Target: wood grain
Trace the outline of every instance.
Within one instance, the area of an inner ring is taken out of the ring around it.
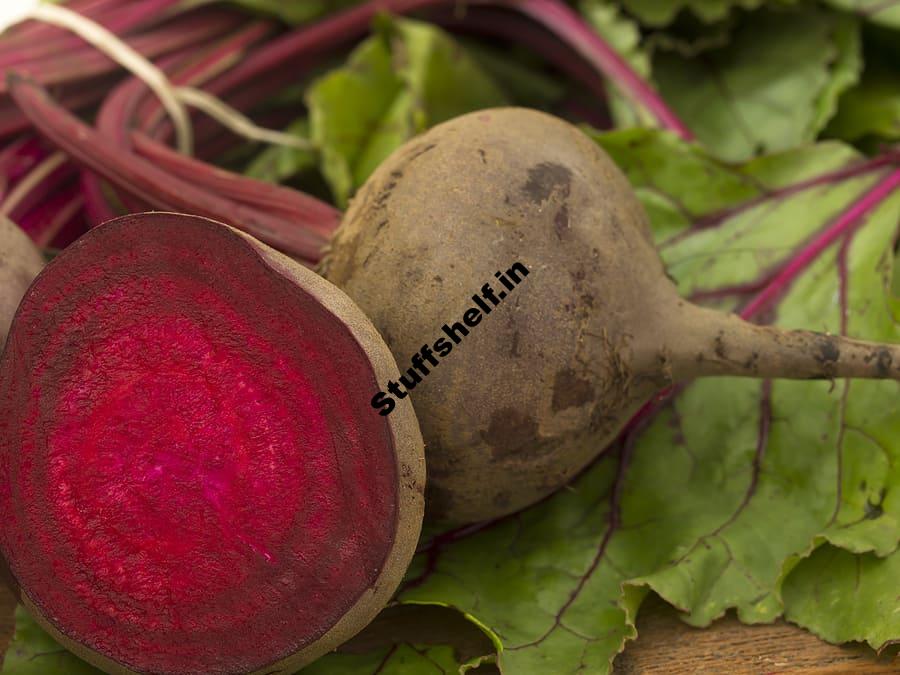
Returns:
[[[674,610],[652,595],[641,607],[637,624],[639,636],[615,662],[615,675],[649,674],[670,675],[842,675],[877,675],[900,672],[900,659],[894,654],[877,658],[873,650],[864,645],[838,646],[827,644],[806,631],[782,621],[769,625],[746,626],[730,615],[716,622],[708,629],[693,628],[681,621]]]
[[[786,675],[880,675],[900,672],[900,657],[896,653],[877,658],[872,650],[860,645],[839,647],[827,644],[801,629],[782,622],[764,626],[744,626],[731,616],[718,621],[709,630],[691,628],[679,620],[673,609],[654,597],[647,600],[641,610],[638,622],[639,636],[616,661],[615,675]],[[0,586],[0,653],[5,652],[13,627],[14,600],[10,592]]]

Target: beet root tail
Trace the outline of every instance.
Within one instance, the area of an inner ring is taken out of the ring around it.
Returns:
[[[702,376],[741,376],[761,378],[807,379],[858,378],[900,380],[900,345],[864,341],[831,334],[802,330],[785,330],[770,326],[757,326],[735,316],[691,306],[685,316],[677,343],[668,346],[671,376],[674,381],[683,381]]]

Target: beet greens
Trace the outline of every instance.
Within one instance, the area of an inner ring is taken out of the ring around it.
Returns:
[[[893,375],[900,361],[890,349],[849,363],[846,337],[900,344],[895,257],[900,210],[899,11],[884,3],[831,0],[816,4],[610,0],[390,0],[284,3],[267,0],[69,0],[64,6],[108,29],[162,71],[172,87],[191,87],[261,127],[295,135],[301,148],[254,142],[189,106],[191,155],[176,151],[183,134],[147,83],[70,31],[29,19],[0,35],[0,276],[6,281],[0,324],[4,332],[27,286],[44,265],[38,251],[63,256],[58,270],[86,270],[78,250],[117,240],[98,227],[109,219],[156,209],[218,220],[285,254],[347,290],[381,332],[399,364],[420,345],[404,345],[425,305],[451,317],[452,284],[472,281],[453,255],[454,232],[442,230],[466,195],[440,206],[441,220],[428,220],[426,188],[411,202],[420,231],[443,243],[435,265],[454,264],[414,283],[419,299],[365,275],[335,273],[344,213],[393,152],[440,123],[476,109],[518,105],[537,108],[576,123],[623,171],[648,217],[645,239],[652,239],[678,295],[704,309],[736,315],[761,335],[812,329],[819,359],[800,374],[823,381],[778,380],[785,366],[748,343],[712,342],[690,364],[674,339],[651,368],[631,368],[609,328],[586,336],[590,349],[605,344],[634,398],[611,394],[608,414],[591,420],[604,442],[586,443],[577,463],[517,475],[511,459],[577,418],[586,379],[569,372],[543,401],[554,413],[536,423],[524,404],[499,411],[495,427],[472,422],[490,404],[459,408],[450,423],[429,399],[440,385],[434,376],[411,396],[425,436],[432,483],[426,507],[469,509],[454,522],[488,518],[453,530],[433,526],[421,541],[391,610],[345,650],[316,660],[303,673],[394,672],[481,665],[477,672],[609,672],[614,658],[636,634],[635,617],[649,590],[680,610],[691,625],[706,626],[733,608],[742,622],[771,622],[781,615],[831,642],[864,641],[877,651],[900,639],[900,604],[892,599],[900,569],[900,417],[895,383],[832,379],[840,375]],[[80,649],[18,607],[14,640],[0,675],[101,673],[56,643]],[[170,237],[140,215],[107,257],[123,263],[176,242],[175,225],[186,222],[192,249],[165,259],[190,278],[188,259],[202,259],[195,221],[166,221]],[[500,372],[491,350],[471,344],[453,360],[475,359],[484,377],[532,378],[551,360],[546,353],[516,359],[530,345],[507,316],[509,367]],[[467,494],[441,495],[464,463],[433,459],[470,431],[487,444],[479,456],[506,463],[504,472],[474,471]],[[34,291],[8,358],[22,369],[16,388],[36,384],[22,364],[45,347],[21,336],[44,330]],[[572,286],[552,309],[586,323],[589,279],[562,265],[552,271]],[[218,271],[249,317],[273,309],[242,294],[251,286],[226,266]],[[543,204],[550,234],[563,241],[575,210],[546,212],[564,192],[552,188]],[[59,332],[59,345],[114,337]],[[485,221],[501,241],[482,248],[510,247],[509,228]],[[761,381],[733,378],[693,381],[693,375],[755,374]],[[442,606],[437,631],[419,603]],[[368,261],[373,270],[390,258],[382,244]],[[5,419],[24,413],[27,396],[9,405]],[[93,619],[74,611],[68,624],[84,629]],[[216,248],[265,276],[230,246]],[[274,630],[266,656],[286,651]],[[169,668],[161,662],[133,664],[140,673]],[[697,317],[685,330],[703,333],[712,323]],[[511,498],[516,486],[535,488],[524,501]],[[499,201],[489,217],[513,222]],[[132,638],[147,639],[161,626],[146,626]],[[366,287],[393,299],[369,302]],[[86,491],[104,500],[102,486],[83,484]],[[446,436],[430,434],[436,423],[448,423]],[[90,302],[80,289],[67,301]],[[548,292],[537,274],[529,284]],[[284,343],[286,358],[301,357]]]

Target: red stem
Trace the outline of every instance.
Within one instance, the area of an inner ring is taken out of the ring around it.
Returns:
[[[146,57],[151,59],[212,38],[234,28],[242,22],[242,17],[236,14],[215,12],[185,18],[180,21],[134,37],[128,42],[134,49]],[[45,85],[76,81],[119,70],[120,65],[105,54],[90,46],[55,52],[51,56],[17,63],[14,69]],[[8,70],[12,64],[0,63],[0,70]],[[5,84],[0,81],[0,93],[5,91]]]
[[[56,55],[88,47],[87,43],[78,36],[54,26],[46,25],[47,30],[42,37],[11,36],[0,41],[3,48],[0,52],[0,71],[14,65],[47,55]],[[124,36],[136,28],[145,27],[160,20],[168,10],[177,5],[182,0],[140,0],[126,3],[110,11],[107,7],[102,13],[98,12],[92,19],[117,35]]]
[[[240,58],[248,47],[271,33],[275,26],[267,22],[256,21],[207,49],[205,54],[198,56],[196,48],[161,59],[157,65],[168,74],[174,84],[195,86],[205,79],[227,68]],[[145,83],[135,77],[126,80],[107,97],[98,114],[96,123],[97,129],[125,152],[130,152],[130,128],[134,126],[141,127],[147,124],[141,121],[153,110],[162,109],[155,96],[149,96],[150,92]],[[87,216],[90,222],[96,226],[117,214],[98,176],[89,172],[82,172],[82,184],[85,191]],[[127,195],[118,193],[117,198],[131,210],[144,210]],[[196,138],[201,125],[194,124]]]
[[[69,162],[65,162],[33,186],[29,190],[8,214],[10,219],[17,222],[27,213],[39,207],[45,200],[49,199],[69,183],[77,176],[77,169]]]
[[[56,98],[67,110],[79,111],[97,104],[109,90],[112,82],[109,76],[105,76],[96,79],[71,85],[60,87]],[[0,95],[0,139],[4,139],[29,129],[30,124],[7,95]],[[0,81],[0,87],[5,87],[5,82]]]
[[[44,90],[37,84],[14,78],[10,87],[14,98],[35,127],[49,140],[77,161],[128,192],[158,208],[196,214],[228,223],[293,256],[314,262],[319,259],[325,239],[312,232],[320,224],[298,220],[289,221],[274,215],[249,208],[180,180],[150,163],[127,153],[123,153],[106,138],[51,101]]]
[[[33,240],[41,248],[49,246],[72,220],[81,218],[81,210],[84,202],[77,180],[70,185],[56,191],[33,209],[23,213],[14,220]]]
[[[14,185],[46,157],[49,153],[40,139],[34,136],[24,136],[11,143],[0,152],[0,202],[4,201],[7,194]]]
[[[104,193],[103,185],[97,175],[88,170],[82,170],[80,177],[80,186],[84,199],[85,213],[89,226],[96,226],[121,214],[112,206]]]
[[[202,55],[193,55],[186,66],[182,65],[178,71],[173,63],[170,77],[173,83],[183,86],[202,86],[211,79],[229,70],[244,57],[251,47],[274,32],[276,26],[267,22],[257,21],[249,24],[241,30],[212,46]],[[156,96],[148,96],[150,90],[141,82],[139,86],[132,94],[142,99],[140,106],[137,110],[135,123],[137,127],[153,135],[156,127],[163,121],[169,121],[161,104]],[[296,70],[291,70],[292,79],[300,76]],[[199,128],[195,127],[195,136],[202,137]]]
[[[326,203],[295,190],[257,180],[219,169],[211,169],[207,163],[183,155],[153,140],[140,132],[133,132],[131,136],[132,144],[137,153],[173,175],[251,207],[270,212],[277,212],[286,218],[307,218],[323,237],[330,238],[340,222],[341,212]]]
[[[687,128],[665,104],[658,94],[575,12],[560,0],[472,0],[472,4],[510,8],[530,17],[553,33],[609,79],[631,100],[644,107],[656,117],[662,127],[677,132],[682,138],[691,139],[692,135]],[[250,56],[238,66],[227,73],[216,85],[220,91],[226,91],[252,80],[270,70],[280,68],[299,59],[357,39],[365,34],[372,19],[377,12],[384,11],[402,15],[425,9],[457,6],[457,0],[373,0],[327,17],[317,23],[295,30],[273,41]]]
[[[544,27],[536,23],[528,17],[511,12],[507,8],[473,7],[461,15],[455,11],[447,9],[428,17],[443,27],[456,31],[505,40],[514,45],[526,45],[551,65],[581,84],[601,101],[606,99],[607,95],[605,81],[599,72],[568,45],[561,42]]]
[[[123,154],[131,152],[128,142],[128,127],[140,99],[132,93],[147,89],[145,84],[136,77],[124,81],[106,97],[97,116],[95,123],[99,133],[109,138],[110,142],[119,147]],[[117,205],[125,205],[129,210],[138,205],[125,195],[116,191],[111,185],[104,186],[99,175],[88,171],[81,171],[81,182],[85,197],[85,205],[88,222],[95,227],[118,214],[118,209],[110,202],[110,197],[114,197]],[[182,55],[171,55],[160,60],[157,67],[166,72],[186,56]],[[137,208],[138,213],[147,209]]]
[[[29,19],[13,25],[0,35],[2,46],[1,51],[5,51],[11,46],[17,45],[27,40],[46,40],[66,34],[64,30],[39,21]],[[66,3],[66,7],[84,16],[95,20],[104,13],[122,4],[123,0],[70,0]]]
[[[889,197],[900,185],[900,169],[896,169],[845,211],[824,230],[816,236],[774,276],[764,289],[749,302],[739,313],[742,318],[749,319],[770,308],[783,294],[801,273],[809,267],[824,251],[841,237],[854,231],[868,214]]]
[[[518,10],[537,21],[556,34],[559,38],[572,47],[599,71],[612,81],[629,100],[647,109],[658,121],[661,127],[673,131],[685,140],[693,140],[693,135],[687,127],[665,103],[658,93],[594,30],[569,6],[558,0],[512,0]]]

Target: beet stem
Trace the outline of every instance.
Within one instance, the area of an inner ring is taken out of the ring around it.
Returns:
[[[85,47],[85,41],[59,28],[41,20],[33,24],[29,22],[23,24],[33,35],[16,35],[4,36],[0,44],[0,70],[44,56],[69,52]],[[118,35],[125,35],[136,29],[146,27],[149,23],[158,21],[166,12],[179,4],[181,0],[143,0],[139,2],[121,3],[122,7],[102,8],[105,13],[81,11],[71,3],[67,4],[68,9],[100,24]]]
[[[180,180],[150,163],[113,145],[109,140],[51,101],[47,93],[38,84],[10,75],[10,89],[15,100],[40,133],[79,163],[91,169],[109,181],[157,208],[184,211],[229,223],[297,258],[316,262],[326,240],[299,219],[288,220],[277,215],[258,211]]]
[[[595,31],[582,20],[575,11],[559,0],[522,0],[512,3],[518,10],[539,22],[576,50],[583,57],[614,83],[625,96],[653,114],[662,128],[673,131],[685,140],[692,140],[694,136],[689,129],[667,105],[659,94]]]
[[[30,193],[66,163],[67,159],[65,153],[57,152],[46,158],[29,172],[6,196],[0,204],[0,215],[9,216]]]
[[[472,0],[473,5],[509,8],[531,18],[551,32],[568,45],[617,86],[626,97],[644,107],[655,116],[662,127],[673,131],[686,140],[694,138],[687,127],[665,103],[658,93],[598,34],[573,10],[560,0]],[[277,68],[302,56],[308,57],[361,37],[376,13],[382,11],[404,15],[423,10],[445,7],[455,9],[459,0],[372,0],[327,17],[318,22],[291,32],[273,41],[252,55],[231,71],[217,84],[222,89],[229,90],[253,80],[266,71]]]
[[[53,5],[40,5],[32,11],[33,16],[49,23],[72,31],[140,78],[152,89],[164,106],[176,125],[179,150],[187,155],[192,153],[192,131],[186,106],[180,101],[164,73],[154,64],[133,48],[99,23],[90,20],[69,9]]]

